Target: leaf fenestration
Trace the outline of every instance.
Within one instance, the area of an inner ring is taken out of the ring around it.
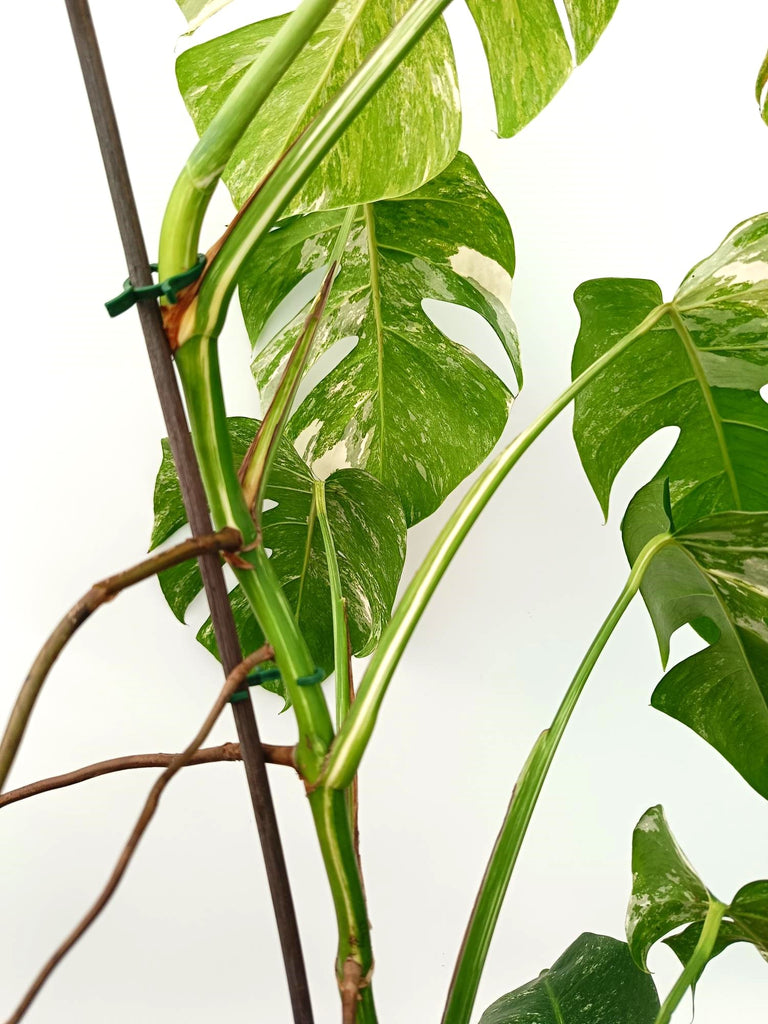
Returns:
[[[291,212],[336,208],[409,193],[445,168],[458,150],[460,123],[458,85],[450,38],[442,18],[433,25],[344,134],[291,203]],[[237,146],[222,175],[239,209],[277,159],[410,6],[410,0],[340,0],[273,90]],[[221,105],[286,20],[287,15],[260,21],[185,51],[176,62],[179,88],[198,131],[201,135]]]
[[[496,107],[499,134],[503,137],[512,136],[534,118],[551,100],[572,73],[574,63],[564,29],[554,0],[466,0],[480,32],[489,66]],[[566,10],[574,40],[576,62],[580,63],[588,56],[613,15],[619,0],[566,0]]]
[[[511,395],[501,380],[473,354],[444,335],[422,310],[426,298],[455,302],[477,311],[488,321],[505,347],[519,382],[521,378],[516,332],[507,308],[514,265],[514,247],[509,222],[468,158],[461,153],[444,173],[407,197],[372,204],[357,211],[309,360],[313,363],[344,338],[357,337],[356,345],[310,393],[292,417],[287,431],[319,477],[338,465],[357,466],[371,472],[401,499],[409,525],[429,515],[490,451],[506,423]],[[243,269],[240,284],[241,304],[250,336],[255,344],[271,312],[305,275],[326,265],[345,211],[333,211],[286,220],[269,234]],[[270,398],[307,314],[307,307],[257,349],[252,369],[263,398]]]
[[[543,971],[539,977],[498,999],[481,1015],[480,1024],[653,1024],[660,1005],[653,980],[634,964],[626,944],[607,936],[585,933],[574,942],[550,969]]]
[[[337,551],[342,588],[347,601],[351,642],[356,655],[370,653],[390,615],[405,556],[405,523],[399,502],[377,480],[361,470],[347,469],[333,474],[325,483],[327,507]],[[263,539],[279,579],[294,610],[316,664],[329,672],[333,665],[332,618],[325,553],[319,528],[313,527],[312,475],[289,443],[283,441],[278,449],[265,497],[276,504],[262,513]],[[187,522],[170,449],[164,440],[162,461],[155,486],[155,524],[152,535],[152,547],[159,545]],[[186,563],[160,575],[162,590],[175,615],[183,622],[186,610],[203,585],[196,562]],[[238,586],[230,596],[243,650],[255,650],[265,640]],[[229,419],[230,437],[235,464],[239,466],[258,427],[258,421],[238,417]],[[215,641],[209,619],[197,634],[202,643],[215,654]],[[279,682],[273,689],[283,693]]]

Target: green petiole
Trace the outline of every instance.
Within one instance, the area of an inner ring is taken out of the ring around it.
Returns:
[[[488,863],[466,931],[447,998],[442,1024],[467,1024],[470,1018],[482,972],[506,891],[542,788],[562,737],[588,679],[601,652],[640,586],[647,567],[659,551],[674,539],[668,534],[660,534],[649,541],[638,556],[621,593],[591,644],[571,683],[549,728],[539,736],[518,779],[500,832]]]

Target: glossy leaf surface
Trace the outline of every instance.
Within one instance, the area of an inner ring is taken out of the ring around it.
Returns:
[[[179,7],[187,20],[189,25],[189,32],[193,31],[197,28],[210,17],[229,4],[232,0],[177,0]]]
[[[561,88],[573,69],[574,62],[558,10],[552,0],[466,0],[482,37],[490,71],[496,107],[499,133],[503,137],[514,135],[540,112]],[[565,5],[575,46],[577,63],[581,63],[589,54],[614,13],[618,0],[566,0]]]
[[[551,968],[542,972],[538,978],[502,997],[490,1006],[481,1017],[480,1024],[653,1024],[660,1006],[653,980],[634,964],[626,944],[610,937],[586,933],[576,940]]]
[[[328,514],[337,552],[343,592],[348,602],[349,629],[354,653],[365,654],[373,648],[390,613],[405,557],[405,524],[399,503],[379,482],[363,471],[348,469],[333,474],[325,483]],[[268,500],[277,503],[262,514],[263,537],[275,570],[293,608],[297,610],[298,621],[317,664],[329,672],[333,664],[332,626],[327,565],[321,534],[313,516],[312,475],[290,444],[282,443],[278,449],[266,494]],[[170,450],[164,440],[162,462],[155,486],[155,523],[152,535],[152,547],[165,541],[187,522]],[[160,574],[161,587],[175,615],[183,622],[188,605],[203,588],[196,562],[189,562]],[[238,586],[230,595],[244,652],[252,651],[265,641]],[[258,427],[258,421],[233,417],[229,422],[233,457],[239,466]],[[216,651],[210,620],[202,628],[198,637],[210,650]]]
[[[358,209],[310,356],[315,361],[345,337],[356,336],[357,344],[310,393],[294,414],[287,431],[320,477],[339,465],[356,466],[370,471],[401,499],[409,525],[432,513],[455,486],[486,457],[506,424],[510,399],[507,387],[482,361],[440,332],[421,307],[425,298],[447,300],[476,310],[489,322],[507,350],[518,380],[521,376],[515,329],[507,309],[514,263],[513,237],[504,213],[484,185],[469,158],[460,154],[444,173],[405,199],[380,202]],[[241,303],[251,339],[255,342],[272,310],[306,274],[327,264],[345,211],[300,217],[283,223],[267,237],[241,273]],[[259,348],[252,368],[263,396],[270,397],[310,307],[306,307]]]
[[[757,101],[760,107],[762,118],[768,125],[768,53],[760,69],[756,84],[756,95]]]
[[[458,149],[460,122],[458,87],[452,50],[446,26],[441,18],[426,34],[331,151],[290,206],[293,212],[334,208],[409,193],[442,170],[452,159]],[[238,208],[242,205],[268,170],[289,144],[333,95],[408,8],[411,0],[340,0],[296,60],[292,64],[245,133],[222,175]],[[186,51],[177,60],[177,76],[182,95],[198,131],[202,133],[228,95],[275,35],[287,15],[249,25]]]
[[[614,477],[638,445],[662,427],[677,425],[682,433],[657,478],[668,479],[675,523],[678,527],[712,512],[729,509],[768,510],[768,476],[761,469],[768,455],[768,407],[758,392],[768,381],[768,214],[740,224],[711,257],[697,266],[684,280],[673,302],[678,321],[668,316],[624,352],[577,397],[573,433],[582,462],[605,513]],[[633,328],[663,299],[657,285],[650,281],[601,279],[579,286],[575,298],[583,321],[574,352],[574,377]]]
[[[697,875],[673,837],[661,806],[654,806],[645,813],[634,830],[632,850],[632,892],[627,915],[626,931],[630,950],[636,963],[645,970],[647,966],[647,955],[653,945],[675,928],[705,919],[710,903],[710,894]]]
[[[647,955],[652,946],[675,928],[686,925],[683,930],[664,939],[684,965],[689,962],[701,935],[702,925],[713,897],[679,848],[670,830],[662,808],[658,806],[648,809],[634,830],[632,859],[633,885],[627,920],[627,933],[630,949],[637,964],[645,968]],[[751,942],[764,958],[768,959],[768,881],[760,880],[741,888],[725,912],[713,949],[709,956],[710,961],[735,942]]]
[[[670,668],[651,696],[653,706],[689,726],[720,752],[760,794],[768,798],[768,513],[726,512],[707,517],[675,532],[675,544],[662,548],[646,572],[641,589],[654,623],[665,662],[671,634],[684,623],[691,623],[710,646]],[[663,483],[654,480],[634,497],[624,521],[624,540],[630,561],[634,561],[645,540],[670,527],[664,506]]]

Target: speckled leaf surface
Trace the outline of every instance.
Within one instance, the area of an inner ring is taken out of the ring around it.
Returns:
[[[406,194],[440,172],[451,160],[459,147],[460,108],[453,54],[446,26],[440,18],[356,119],[291,204],[291,211],[315,211]],[[242,137],[223,175],[238,209],[282,152],[333,95],[410,6],[410,0],[340,0],[293,63]],[[177,76],[182,95],[199,133],[203,132],[220,106],[286,20],[281,16],[247,26],[186,51],[177,60]]]
[[[648,953],[652,946],[674,929],[684,925],[683,930],[664,939],[684,965],[688,963],[700,938],[703,922],[713,898],[676,843],[661,806],[654,806],[644,814],[634,830],[632,860],[633,884],[627,919],[627,934],[631,952],[637,964],[645,968]],[[762,880],[750,883],[740,889],[725,912],[709,960],[713,958],[735,942],[751,942],[763,957],[768,959],[768,881]]]
[[[476,310],[489,322],[507,350],[519,382],[521,375],[515,328],[507,308],[514,265],[514,246],[508,221],[467,157],[460,154],[444,173],[405,199],[381,202],[358,209],[310,358],[316,360],[344,338],[357,337],[357,344],[313,390],[295,412],[288,429],[299,450],[320,476],[339,466],[356,466],[370,471],[401,499],[409,525],[427,516],[489,452],[506,424],[511,396],[506,386],[482,361],[440,332],[421,307],[424,298],[447,300]],[[272,310],[307,273],[327,264],[344,211],[293,219],[270,234],[243,270],[240,286],[241,303],[251,339],[255,342]],[[270,398],[309,307],[257,348],[253,370],[263,397]]]
[[[652,617],[665,662],[671,634],[682,625],[690,622],[709,645],[670,669],[653,692],[651,705],[687,725],[718,750],[758,793],[768,798],[768,513],[724,512],[703,518],[674,532],[675,543],[660,550],[647,570],[642,585],[642,593]],[[646,540],[671,527],[664,501],[664,483],[657,480],[647,485],[634,497],[624,521],[624,540],[629,559],[633,562]]]
[[[558,10],[553,0],[466,0],[480,32],[490,70],[500,136],[511,137],[528,123],[546,106],[563,85],[573,70],[574,62]],[[588,56],[613,14],[619,0],[566,0],[566,10],[576,49],[576,60],[579,64]]]
[[[768,124],[768,55],[767,53],[759,72],[756,84],[756,96],[761,112],[763,120]]]
[[[768,381],[768,215],[760,215],[737,227],[713,255],[698,265],[684,280],[673,302],[683,324],[678,330],[668,316],[609,365],[575,400],[574,436],[585,471],[606,514],[612,480],[638,445],[662,427],[677,425],[681,435],[657,477],[668,480],[676,527],[719,510],[768,510],[768,475],[763,471],[768,457],[768,407],[758,392]],[[573,375],[577,375],[643,320],[663,300],[657,285],[647,280],[602,279],[581,284],[575,296],[582,320],[573,358]]]
[[[645,970],[648,953],[653,945],[674,929],[704,919],[710,906],[710,894],[677,844],[670,830],[661,805],[650,808],[642,817],[633,832],[632,855],[632,891],[627,915],[626,930],[630,950],[636,964]]]
[[[189,31],[192,32],[211,16],[229,4],[232,0],[177,0],[179,7],[187,20],[189,25]]]
[[[653,1024],[659,1009],[659,1001],[653,980],[634,964],[626,944],[610,937],[586,933],[576,940],[551,968],[542,972],[538,978],[502,997],[490,1006],[481,1017],[480,1024]]]
[[[363,471],[348,469],[333,474],[325,483],[328,514],[338,558],[343,592],[347,599],[351,640],[355,654],[370,653],[390,615],[405,556],[405,523],[399,503],[378,481]],[[284,442],[278,450],[265,497],[276,504],[262,514],[264,545],[270,550],[273,566],[293,608],[297,610],[298,621],[317,664],[328,672],[333,666],[332,618],[326,560],[321,534],[312,513],[312,475],[290,444]],[[163,456],[155,487],[155,521],[152,537],[152,547],[165,541],[187,522],[170,449],[163,441]],[[183,622],[187,607],[202,588],[202,581],[195,561],[160,574],[161,587],[175,615]],[[243,650],[252,651],[265,641],[238,586],[230,595]],[[229,420],[231,445],[236,466],[240,464],[257,429],[258,421],[237,417]],[[215,652],[215,643],[209,619],[198,635],[206,647]]]

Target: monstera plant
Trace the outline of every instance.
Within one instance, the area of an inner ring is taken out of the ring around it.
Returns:
[[[683,856],[658,805],[643,814],[633,834],[631,892],[625,939],[584,931],[533,980],[500,996],[477,1018],[476,997],[502,904],[555,755],[598,658],[639,590],[658,638],[665,673],[648,688],[652,705],[702,737],[760,798],[768,799],[768,407],[760,391],[768,384],[768,213],[754,213],[711,244],[675,291],[635,277],[599,277],[575,289],[579,323],[568,387],[508,443],[497,448],[523,380],[520,341],[510,305],[517,258],[511,225],[470,154],[461,151],[461,90],[443,0],[303,0],[295,10],[215,34],[216,16],[229,0],[178,0],[192,38],[175,61],[179,91],[199,138],[171,189],[160,231],[156,282],[152,281],[87,0],[66,0],[124,244],[130,279],[106,308],[113,318],[137,305],[167,426],[155,482],[149,558],[92,586],[47,639],[21,688],[0,746],[0,808],[31,795],[127,768],[162,767],[120,858],[96,902],[9,1011],[8,1024],[22,1020],[53,970],[110,902],[171,778],[192,763],[243,761],[261,840],[295,1022],[313,1021],[310,987],[265,762],[294,768],[303,787],[335,915],[334,970],[343,1024],[376,1024],[373,924],[386,894],[366,891],[358,827],[358,773],[404,651],[460,546],[497,489],[560,412],[572,409],[574,446],[605,517],[617,477],[642,444],[665,427],[678,431],[668,456],[621,511],[628,578],[571,680],[551,721],[524,759],[460,945],[440,1020],[454,1024],[665,1024],[711,960],[732,944],[747,943],[768,959],[768,880],[750,881],[726,904],[713,895]],[[206,598],[209,615],[196,632],[202,665],[221,663],[226,681],[202,726],[180,754],[122,757],[11,790],[5,784],[48,673],[72,635],[100,606],[149,576],[156,576],[170,612],[156,628],[169,636]],[[499,137],[513,137],[540,114],[594,49],[613,17],[619,0],[466,0],[486,58]],[[260,415],[229,415],[220,363],[236,295],[252,352],[239,368],[260,398]],[[292,730],[290,743],[262,745],[253,714],[254,688],[269,692],[280,730]],[[661,995],[647,965],[648,952],[662,938],[680,960],[679,978]],[[226,230],[201,242],[206,212],[220,181],[235,206]],[[457,341],[444,304],[481,324],[495,355]],[[552,567],[551,621],[568,616],[574,585]],[[226,704],[231,705],[240,743],[203,747]],[[669,666],[671,637],[684,625],[698,639],[697,651]],[[477,649],[470,686],[478,701],[491,651]],[[409,531],[441,509],[438,525],[418,526],[418,559],[405,570]],[[418,965],[421,939],[402,921],[403,957]],[[765,118],[768,62],[759,71],[755,95]],[[425,730],[436,759],[462,756]],[[520,630],[513,592],[503,613],[509,634]],[[257,995],[239,1011],[262,1018]],[[418,851],[408,850],[394,872],[406,871]],[[539,541],[509,536],[510,548]],[[705,158],[694,143],[687,159]]]

